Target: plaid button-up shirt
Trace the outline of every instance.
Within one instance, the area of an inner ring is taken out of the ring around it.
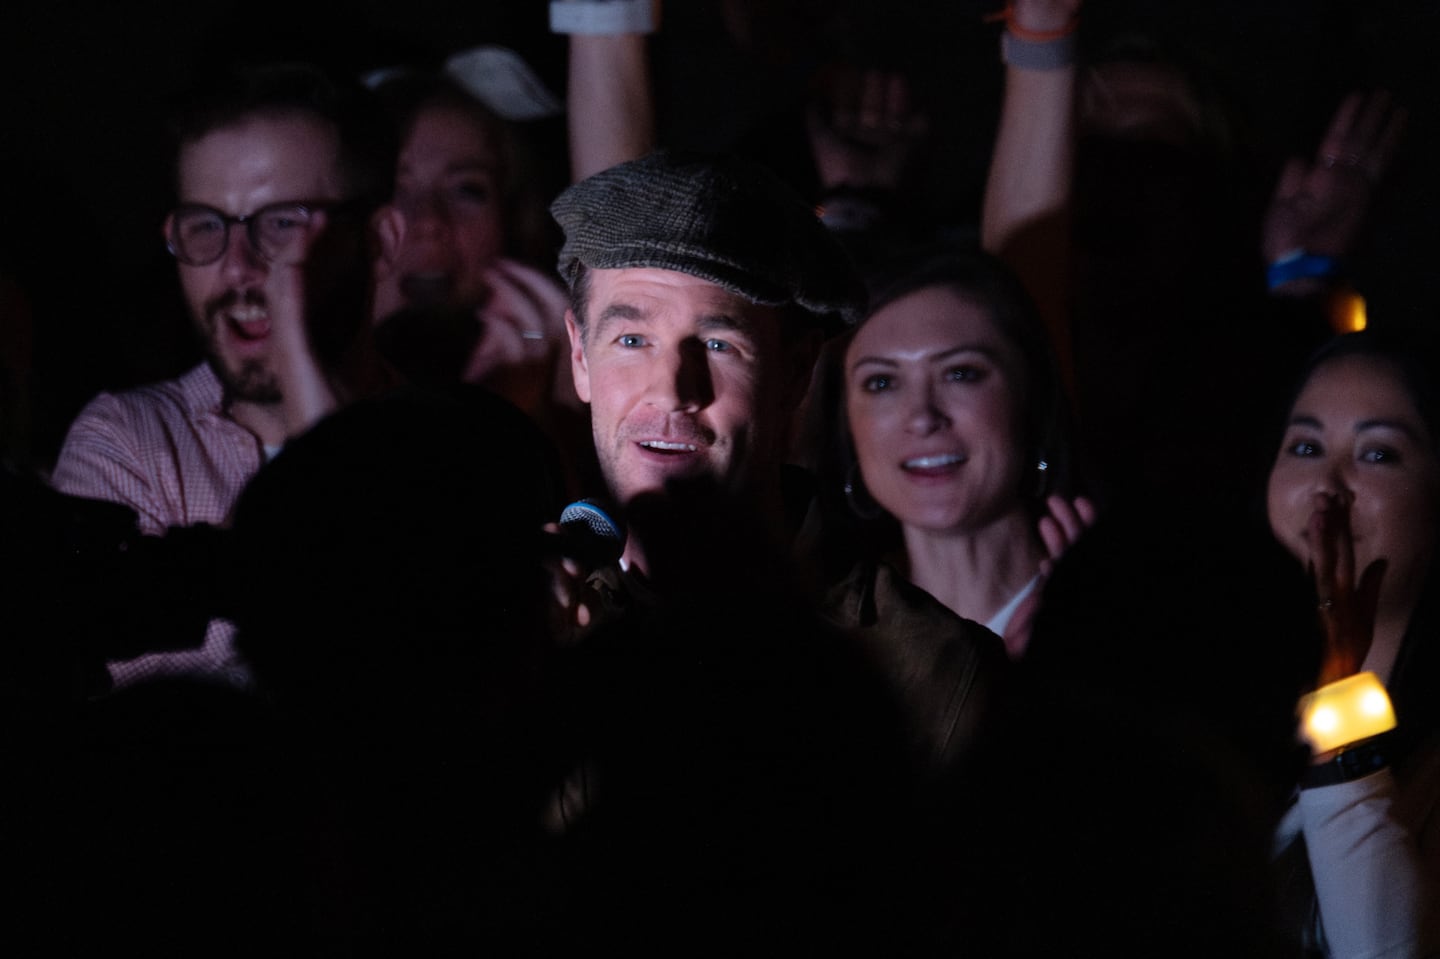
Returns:
[[[136,510],[142,533],[162,536],[170,526],[225,522],[240,492],[261,466],[266,455],[258,438],[226,415],[223,388],[208,364],[202,364],[179,378],[123,392],[100,394],[81,411],[68,433],[52,475],[53,486],[67,494],[120,503]],[[155,676],[202,675],[240,685],[248,683],[248,674],[233,649],[234,626],[218,618],[210,623],[203,646],[188,650],[145,654],[134,659],[107,664],[117,687]]]

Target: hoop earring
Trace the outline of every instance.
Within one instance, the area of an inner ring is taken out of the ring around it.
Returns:
[[[876,503],[865,488],[856,463],[851,463],[846,472],[843,488],[846,502],[853,513],[862,520],[873,520],[885,514],[883,508]]]

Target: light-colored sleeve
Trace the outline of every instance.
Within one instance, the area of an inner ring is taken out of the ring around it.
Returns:
[[[1404,959],[1440,955],[1440,937],[1437,933],[1436,908],[1440,888],[1433,865],[1422,852],[1414,824],[1403,821],[1397,810],[1395,777],[1386,769],[1360,779],[1301,791],[1298,803],[1326,941],[1335,959]]]
[[[52,485],[62,493],[123,504],[137,511],[141,532],[160,536],[166,531],[165,506],[145,464],[123,404],[113,394],[101,393],[84,408],[70,427],[52,473]]]

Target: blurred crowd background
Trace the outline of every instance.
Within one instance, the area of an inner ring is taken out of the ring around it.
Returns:
[[[0,273],[22,291],[33,315],[29,336],[31,446],[41,464],[53,456],[71,418],[94,392],[172,376],[197,358],[158,226],[168,203],[164,137],[157,135],[166,100],[184,88],[198,65],[217,59],[305,58],[355,74],[401,64],[433,64],[474,45],[499,44],[518,52],[558,96],[564,88],[564,38],[550,34],[542,0],[362,0],[339,6],[307,0],[218,0],[203,4],[158,0],[139,7],[88,1],[11,0],[0,15],[0,87],[5,128],[0,147]],[[1338,100],[1351,90],[1384,88],[1410,111],[1405,139],[1348,271],[1369,302],[1397,321],[1433,315],[1440,300],[1440,177],[1440,74],[1434,67],[1440,5],[1409,0],[1093,0],[1087,3],[1082,43],[1100,44],[1119,32],[1138,29],[1189,49],[1234,114],[1239,147],[1263,196],[1287,155],[1310,155]],[[931,119],[932,147],[918,174],[929,212],[963,226],[977,216],[1003,79],[991,2],[952,0],[686,0],[670,4],[652,46],[662,142],[752,152],[798,180],[805,176],[803,126],[797,122],[807,80],[817,64],[836,58],[906,70]],[[534,123],[541,156],[551,158],[556,191],[564,185],[564,120]]]

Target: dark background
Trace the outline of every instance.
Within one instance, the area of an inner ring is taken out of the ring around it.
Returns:
[[[90,0],[9,0],[0,16],[0,74],[5,129],[0,138],[0,270],[17,283],[34,314],[29,443],[39,463],[52,456],[70,418],[94,391],[174,375],[196,359],[158,226],[169,200],[161,124],[165,100],[183,88],[200,62],[244,56],[308,58],[352,74],[392,64],[437,62],[449,53],[482,43],[501,43],[521,53],[558,94],[563,92],[564,41],[548,34],[544,0],[376,0],[324,5],[311,0],[116,4]],[[1086,36],[1139,27],[1188,45],[1234,102],[1259,176],[1271,178],[1287,153],[1311,154],[1338,99],[1352,88],[1385,87],[1411,111],[1406,139],[1351,268],[1375,315],[1431,322],[1440,300],[1436,229],[1440,222],[1440,194],[1435,185],[1440,4],[1415,0],[1132,0],[1087,0]],[[944,137],[925,175],[935,208],[958,221],[974,221],[1001,86],[995,25],[980,22],[994,4],[960,0],[772,0],[754,3],[757,37],[743,50],[720,28],[719,0],[669,0],[664,28],[654,47],[663,139],[701,147],[769,143],[779,156],[794,156],[802,141],[793,122],[805,78],[817,63],[834,54],[906,67]],[[558,120],[540,137],[563,144]]]

